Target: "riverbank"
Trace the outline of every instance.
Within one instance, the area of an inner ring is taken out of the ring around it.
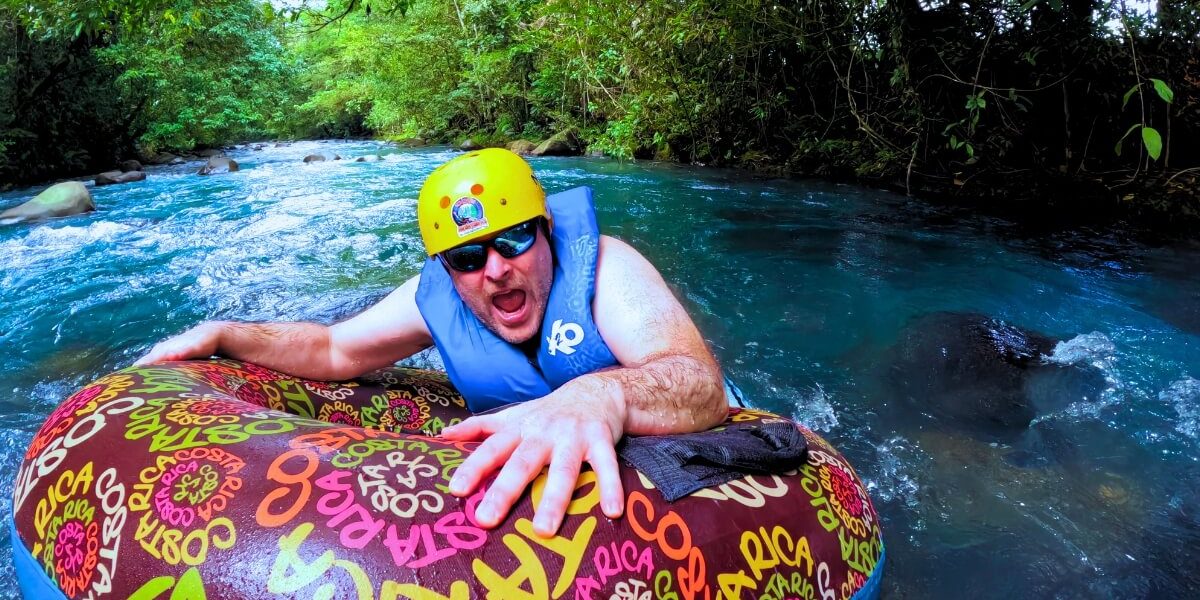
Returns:
[[[716,163],[694,162],[675,157],[668,147],[640,149],[632,158],[615,156],[587,132],[564,133],[566,129],[550,136],[533,139],[482,132],[452,135],[431,133],[430,140],[410,137],[380,138],[409,148],[430,144],[447,145],[464,150],[483,147],[506,147],[513,149],[515,144],[528,144],[531,149],[553,138],[571,137],[575,145],[557,155],[604,156],[620,160],[650,160],[689,166],[731,168],[763,175],[856,184],[888,190],[938,205],[970,209],[1032,227],[1060,228],[1120,225],[1153,234],[1192,236],[1200,220],[1200,169],[1186,169],[1160,173],[1152,177],[1131,172],[1101,174],[1027,170],[1002,172],[984,167],[955,173],[930,172],[901,163],[885,164],[849,154],[816,156],[801,152],[786,158],[751,152]]]
[[[400,148],[447,146],[464,151],[486,147],[506,147],[527,155],[550,142],[556,142],[544,155],[605,157],[620,160],[663,162],[685,166],[730,168],[758,175],[856,184],[892,191],[938,206],[964,209],[985,215],[1003,218],[1029,229],[1057,230],[1083,226],[1102,227],[1119,226],[1135,235],[1181,237],[1194,237],[1195,228],[1200,222],[1200,170],[1192,169],[1130,181],[1130,172],[1102,175],[1052,173],[1032,171],[1001,173],[983,170],[968,175],[940,174],[876,164],[867,169],[842,160],[822,162],[798,155],[786,160],[752,153],[720,164],[693,163],[671,157],[670,152],[641,152],[634,158],[613,157],[576,130],[563,130],[552,135],[520,137],[483,132],[468,135],[425,132],[430,138],[395,136],[368,136],[322,140],[294,140],[266,139],[244,140],[212,148],[165,149],[152,153],[137,152],[132,155],[148,166],[194,164],[198,170],[208,158],[242,150],[259,151],[309,141],[382,141]],[[76,170],[29,186],[0,185],[0,192],[37,188],[63,181],[91,182],[103,169],[96,172]]]
[[[584,152],[858,182],[1026,220],[1048,218],[1069,223],[1133,220],[1145,227],[1187,228],[1200,212],[1197,177],[1200,166],[1200,62],[1194,50],[1200,31],[1200,8],[1177,3],[1023,2],[992,0],[967,4],[849,0],[824,4],[816,13],[760,3],[599,4],[574,0],[550,3],[485,3],[468,9],[446,0],[422,0],[395,12],[359,2],[335,7],[282,8],[256,0],[224,0],[203,14],[154,4],[135,9],[118,3],[88,13],[62,12],[46,4],[0,10],[0,46],[20,68],[0,71],[0,179],[29,182],[108,169],[135,148],[210,148],[234,139],[309,139],[365,135],[459,145],[470,137],[479,145],[576,129]]]

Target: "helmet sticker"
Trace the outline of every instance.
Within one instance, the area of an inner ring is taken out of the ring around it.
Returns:
[[[458,228],[458,237],[464,237],[489,226],[484,214],[483,206],[477,198],[465,196],[456,200],[451,208],[451,215]]]

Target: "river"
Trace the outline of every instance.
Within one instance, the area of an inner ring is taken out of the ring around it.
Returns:
[[[531,163],[550,192],[586,184],[594,189],[601,228],[642,251],[662,272],[753,405],[794,417],[826,436],[846,454],[872,492],[887,543],[886,598],[1195,596],[1200,586],[1200,297],[1200,244],[1148,242],[1118,231],[1034,228],[856,186],[758,177],[732,171],[586,158],[537,158]],[[285,147],[231,152],[242,168],[236,173],[197,177],[198,164],[150,168],[144,182],[93,189],[98,212],[49,222],[0,227],[0,390],[0,514],[11,515],[12,477],[32,435],[59,400],[101,374],[128,365],[157,341],[204,319],[335,321],[353,315],[417,272],[424,258],[415,220],[415,198],[424,175],[456,153],[446,148],[401,149],[377,142],[299,142]],[[0,589],[17,595],[7,538],[0,547]],[[384,158],[380,161],[300,163],[313,152]],[[0,194],[0,209],[18,204],[37,189]],[[433,365],[435,357],[421,355],[414,364]]]

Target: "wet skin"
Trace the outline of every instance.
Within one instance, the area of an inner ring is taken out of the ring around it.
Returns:
[[[498,470],[477,510],[477,522],[486,528],[499,525],[528,486],[548,466],[548,479],[535,515],[534,531],[549,538],[559,528],[584,461],[596,472],[602,509],[612,519],[622,515],[624,499],[614,447],[622,435],[657,435],[700,431],[723,421],[727,410],[718,365],[693,322],[656,270],[640,253],[621,241],[600,236],[593,315],[597,329],[620,366],[575,378],[544,397],[517,404],[497,413],[473,417],[441,432],[447,440],[483,442],[457,470],[450,491],[462,497],[473,493]],[[312,323],[259,323],[207,322],[155,346],[138,364],[224,355],[309,379],[345,380],[388,366],[432,345],[433,340],[414,300],[420,276],[412,278],[379,303],[350,319],[329,327]],[[485,268],[473,273],[450,272],[459,294],[485,325],[513,344],[538,336],[552,280],[552,257],[548,240],[540,233],[533,249],[507,260],[490,247]]]

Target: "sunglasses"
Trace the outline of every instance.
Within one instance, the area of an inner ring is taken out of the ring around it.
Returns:
[[[503,231],[491,239],[459,246],[446,250],[439,255],[450,268],[460,272],[473,272],[482,269],[487,263],[487,251],[489,247],[494,248],[503,258],[510,259],[518,256],[529,250],[534,244],[537,238],[538,218],[520,224]]]

